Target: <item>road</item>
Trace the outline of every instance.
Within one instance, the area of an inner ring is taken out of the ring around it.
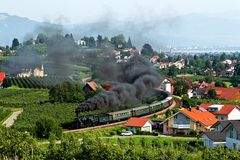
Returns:
[[[18,111],[14,112],[13,112],[11,116],[3,122],[3,124],[5,127],[9,127],[13,125],[14,121],[17,119],[18,115],[20,115],[21,114],[23,110]]]

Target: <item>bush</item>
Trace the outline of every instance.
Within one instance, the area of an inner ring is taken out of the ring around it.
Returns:
[[[154,136],[158,136],[160,134],[157,132],[152,132],[153,137]]]
[[[36,137],[41,138],[48,138],[51,136],[49,135],[54,136],[58,139],[60,139],[61,138],[63,133],[62,128],[58,126],[56,122],[52,119],[48,117],[42,117],[37,121],[36,122],[35,131]]]

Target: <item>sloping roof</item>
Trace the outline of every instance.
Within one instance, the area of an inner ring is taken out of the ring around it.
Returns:
[[[240,89],[238,88],[227,88],[217,87],[213,87],[213,90],[214,88],[216,92],[218,97],[219,98],[227,100],[236,100],[236,96],[240,93]]]
[[[218,115],[228,115],[233,109],[237,107],[237,105],[231,104],[224,104],[219,111],[215,112],[213,112],[213,114]],[[200,108],[208,109],[211,105],[215,105],[216,104],[205,103],[201,103],[203,104],[199,105],[199,109]]]
[[[206,109],[211,105],[213,104],[209,103],[201,103],[199,106],[199,108],[203,108]]]
[[[125,126],[138,127],[142,127],[151,119],[145,118],[141,118],[133,117],[131,118],[126,122]]]
[[[171,77],[167,78],[166,79],[170,81],[171,84],[175,83],[174,82],[173,78],[169,78]]]
[[[228,124],[225,128],[223,128],[222,132],[226,131],[228,127],[232,125],[237,131],[239,135],[240,131],[240,121],[238,120],[230,120]]]
[[[94,82],[88,82],[87,85],[92,88],[92,90],[96,91],[97,89],[97,84]]]
[[[215,128],[219,125],[223,126],[222,127],[222,129],[226,127],[230,122],[230,120],[226,120],[222,121],[219,121],[215,123],[215,124],[211,126],[211,128]]]
[[[208,138],[214,142],[225,142],[226,140],[225,134],[221,133],[223,132],[213,131],[209,131],[211,132],[206,132],[204,133]]]
[[[213,125],[214,124],[218,121],[217,118],[214,117],[216,116],[211,113],[207,111],[201,111],[194,108],[191,108],[191,110],[189,109],[183,109],[179,111],[191,119],[195,121],[199,122],[208,127],[209,126]]]
[[[233,105],[225,104],[219,111],[214,113],[215,114],[228,115],[233,109],[237,107],[237,105]]]
[[[5,78],[5,72],[0,72],[0,82],[2,82]]]

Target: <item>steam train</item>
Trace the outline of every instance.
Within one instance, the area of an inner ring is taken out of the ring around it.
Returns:
[[[76,118],[77,124],[77,128],[82,128],[87,127],[94,126],[111,123],[120,121],[125,120],[131,117],[137,117],[146,115],[150,114],[155,113],[166,108],[171,105],[172,105],[173,101],[173,98],[171,94],[167,92],[163,92],[166,93],[166,97],[162,100],[157,102],[150,105],[142,106],[134,108],[123,110],[112,112],[107,113],[105,114],[99,115],[79,116],[78,113]]]

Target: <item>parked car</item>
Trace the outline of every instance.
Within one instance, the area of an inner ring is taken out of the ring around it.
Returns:
[[[122,133],[121,132],[121,136],[132,136],[134,134],[130,131],[127,131]]]

